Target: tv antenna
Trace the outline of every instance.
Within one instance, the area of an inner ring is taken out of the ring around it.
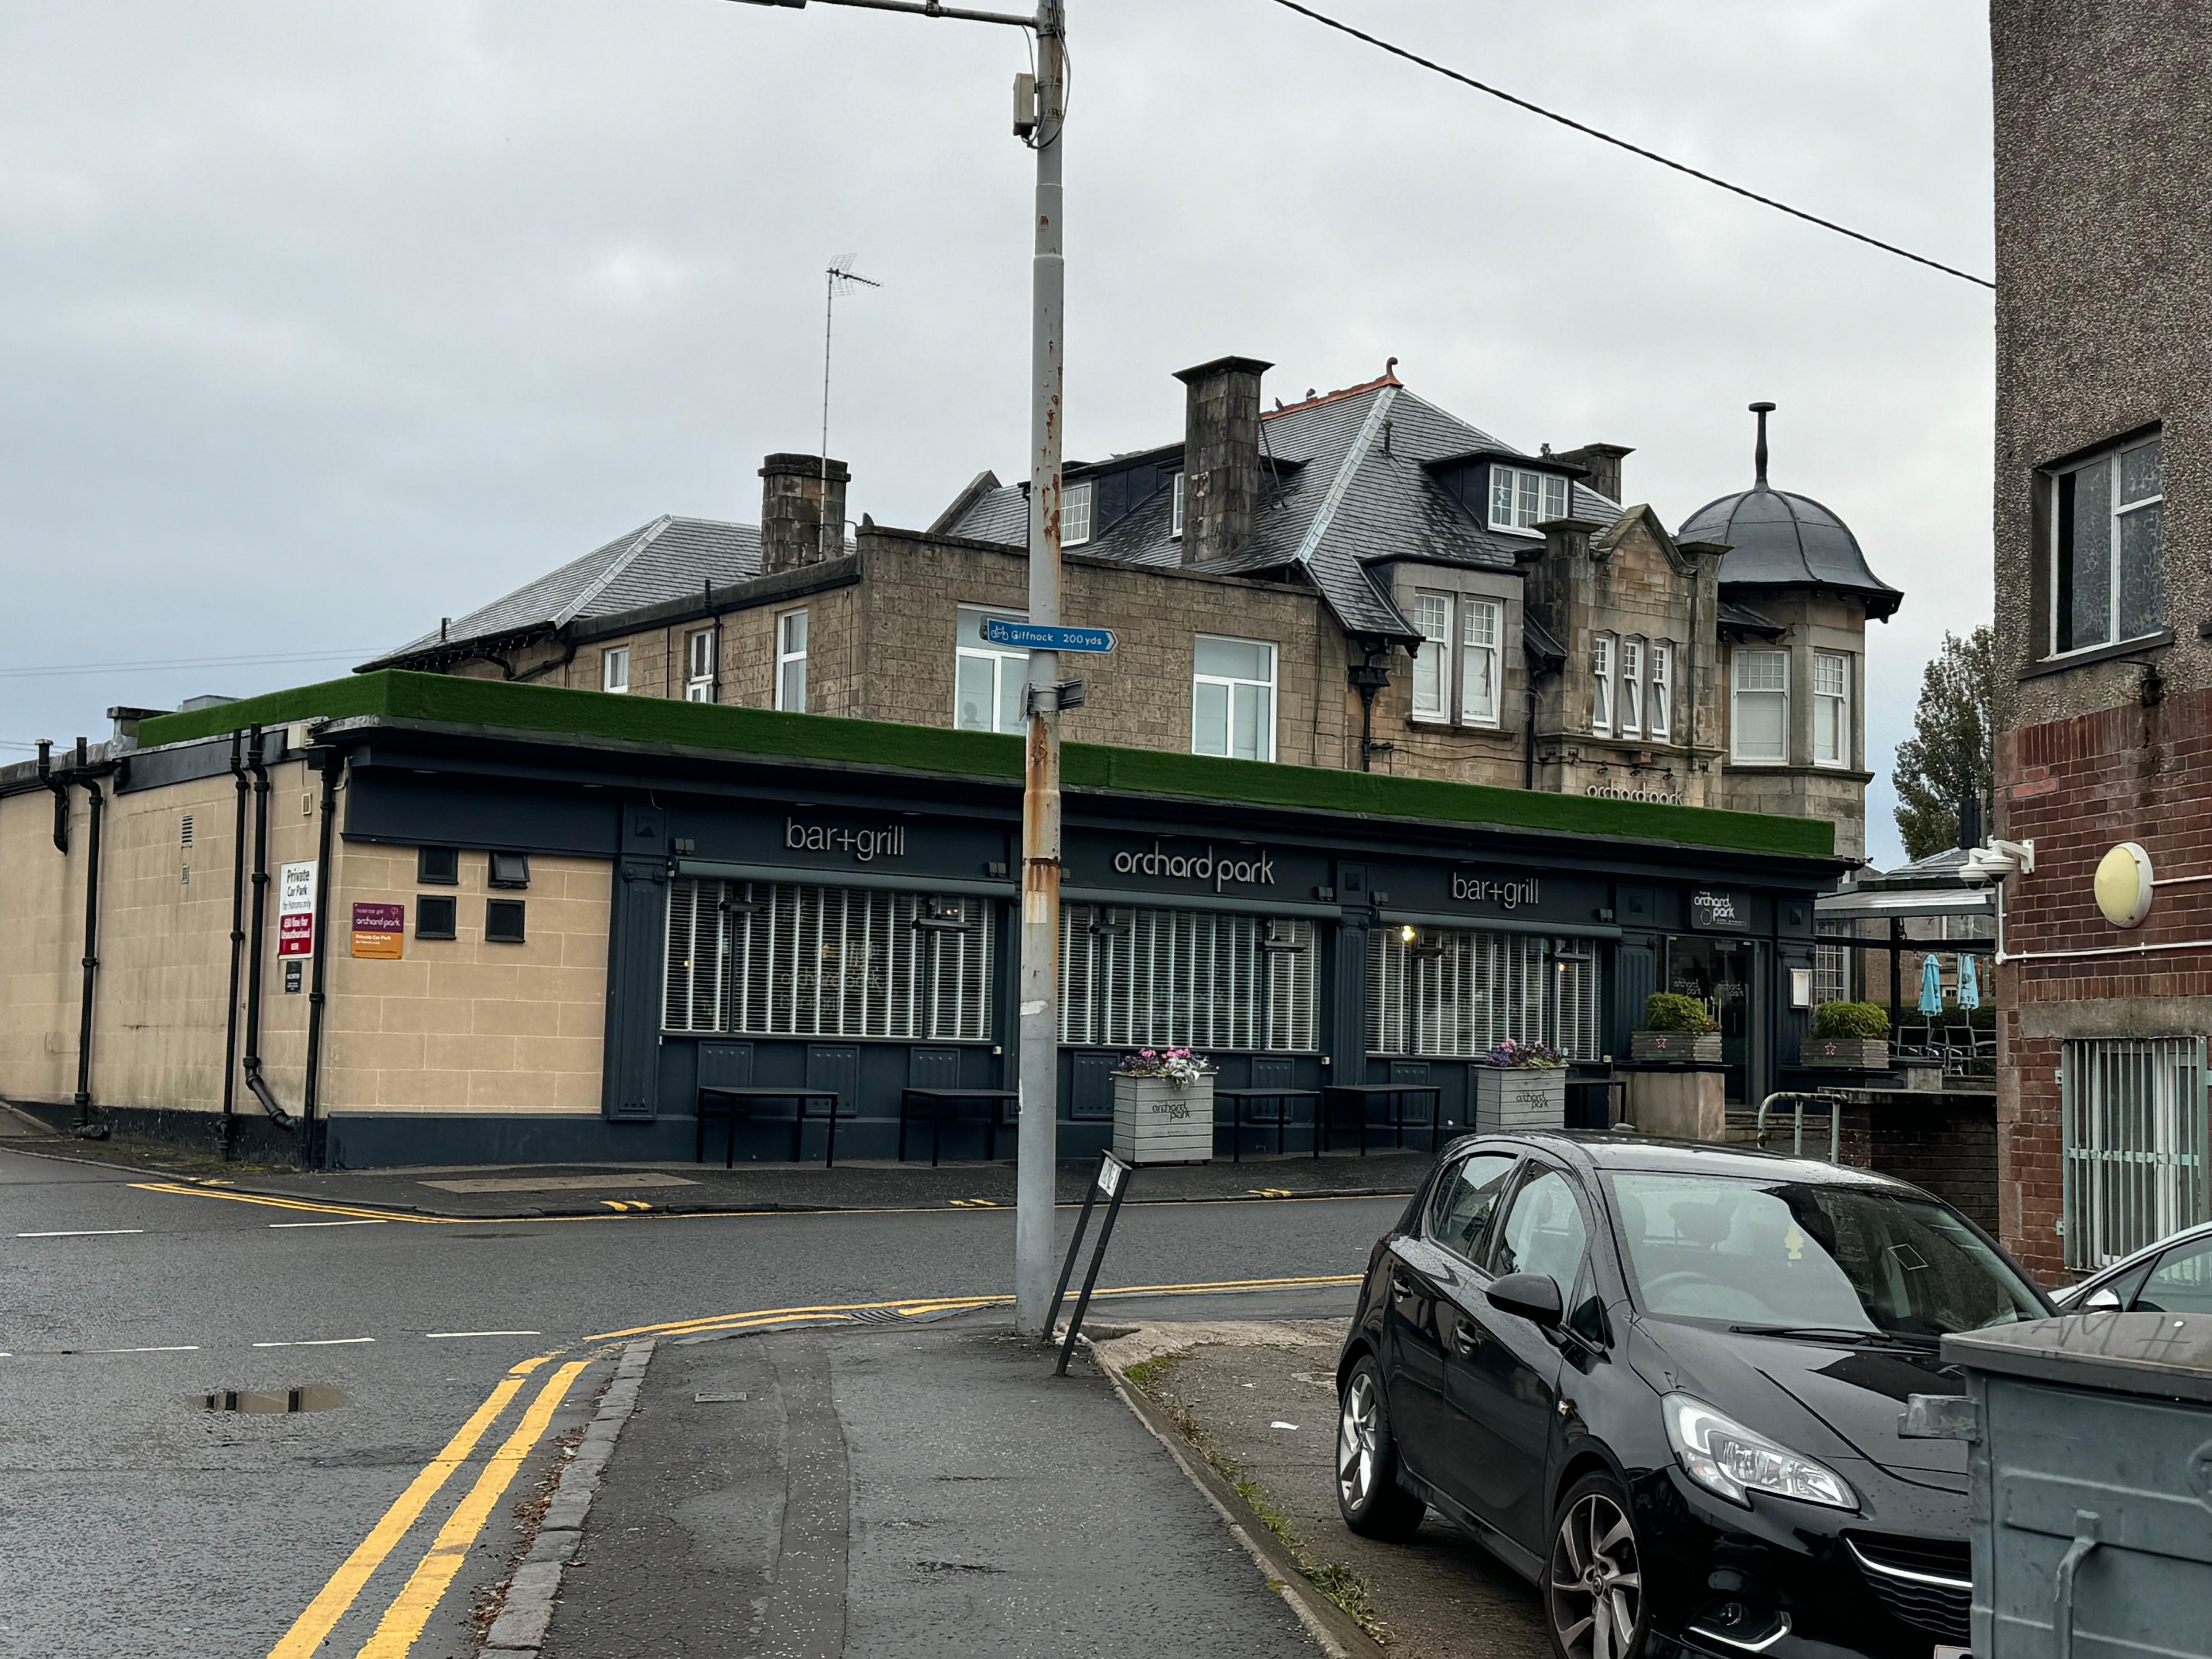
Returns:
[[[852,256],[848,254],[835,258],[825,271],[824,369],[820,458],[821,510],[817,548],[817,559],[830,557],[830,541],[833,528],[827,510],[829,497],[828,484],[831,352],[835,301],[838,295],[857,286],[878,289],[883,284],[859,275],[851,270]],[[842,539],[842,522],[835,527]]]

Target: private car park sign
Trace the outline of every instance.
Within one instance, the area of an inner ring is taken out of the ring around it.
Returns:
[[[283,864],[280,867],[276,953],[279,958],[311,956],[313,949],[314,916],[318,866],[316,861]]]

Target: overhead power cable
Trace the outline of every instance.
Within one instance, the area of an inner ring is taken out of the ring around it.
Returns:
[[[1515,106],[1712,185],[1846,237],[1985,289],[1995,289],[1995,283],[1751,190],[1611,134],[1450,68],[1294,0],[1273,0],[1275,3],[1324,26]]]
[[[27,667],[14,666],[0,669],[0,678],[28,678],[130,671],[169,671],[358,659],[375,654],[376,647],[356,650],[99,663],[73,663]]]

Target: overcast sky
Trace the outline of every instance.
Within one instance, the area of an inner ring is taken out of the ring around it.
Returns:
[[[325,678],[663,512],[757,520],[760,456],[817,445],[823,266],[842,254],[884,288],[840,304],[831,447],[853,465],[852,511],[920,526],[981,468],[1024,471],[1030,156],[1007,132],[1010,77],[1028,62],[1019,32],[842,9],[771,9],[714,0],[17,0],[0,10],[0,742],[104,734],[103,709]],[[1232,351],[1273,361],[1270,396],[1369,380],[1395,355],[1411,388],[1515,445],[1629,444],[1626,493],[1673,522],[1751,478],[1749,400],[1775,400],[1773,479],[1840,512],[1905,605],[1869,636],[1869,755],[1886,768],[1934,644],[1990,613],[1990,304],[1987,293],[1726,196],[1397,62],[1262,0],[1070,0],[1073,94],[1066,156],[1069,453],[1086,458],[1179,435],[1182,367]],[[1449,64],[1705,168],[1972,270],[1990,267],[1989,76],[1984,9],[1960,0],[1322,0],[1323,7]],[[61,673],[23,671],[280,654],[325,659]],[[1869,828],[1877,863],[1898,857],[1886,782],[1875,785]]]

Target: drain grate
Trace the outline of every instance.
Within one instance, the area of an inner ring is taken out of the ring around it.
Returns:
[[[853,1310],[850,1316],[854,1322],[880,1324],[895,1324],[902,1322],[903,1316],[896,1308],[867,1308]]]
[[[220,1390],[191,1397],[195,1403],[206,1411],[248,1414],[295,1414],[328,1410],[348,1404],[347,1395],[337,1388],[322,1385],[311,1385],[280,1390]]]

